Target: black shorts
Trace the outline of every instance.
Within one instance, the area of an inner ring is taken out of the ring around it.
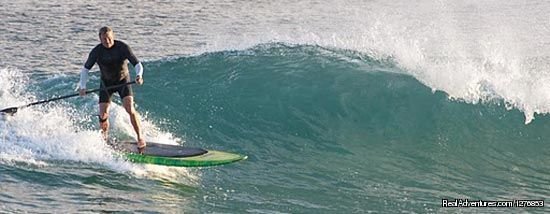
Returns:
[[[132,89],[130,84],[128,84],[123,86],[114,88],[107,90],[100,90],[99,95],[99,103],[107,103],[111,101],[111,97],[113,93],[118,92],[119,95],[121,99],[122,99],[127,96],[133,96],[133,94]],[[102,80],[101,83],[100,88],[110,87],[111,86],[118,85],[130,82],[129,78],[124,78],[124,79],[117,81],[113,82],[105,81]]]

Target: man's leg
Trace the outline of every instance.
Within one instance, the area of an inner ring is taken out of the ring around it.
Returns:
[[[109,111],[109,102],[102,102],[100,103],[99,104],[99,122],[103,137],[106,143],[108,140],[108,135],[109,123],[108,119]]]
[[[132,125],[137,136],[138,142],[138,148],[142,148],[146,146],[146,142],[143,138],[141,130],[140,118],[139,114],[135,110],[132,96],[127,96],[123,98],[123,105],[127,113],[129,114]]]

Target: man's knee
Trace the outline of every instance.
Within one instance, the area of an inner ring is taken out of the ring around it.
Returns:
[[[133,98],[130,96],[128,96],[123,98],[123,105],[127,113],[131,115],[135,114],[135,110],[133,102]]]
[[[130,114],[130,115],[135,114],[135,110],[132,104],[125,104],[124,107],[127,113]]]

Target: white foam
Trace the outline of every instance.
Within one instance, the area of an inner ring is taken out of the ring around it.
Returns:
[[[88,128],[81,126],[82,118],[97,119],[89,116],[90,112],[80,111],[62,103],[55,105],[40,105],[21,109],[13,116],[5,116],[0,122],[0,162],[7,163],[21,163],[38,166],[44,166],[51,162],[66,161],[99,164],[121,172],[128,172],[140,176],[150,177],[161,174],[165,177],[177,177],[190,174],[186,169],[166,169],[156,168],[130,163],[114,155],[112,149],[102,142],[100,133],[96,127]],[[0,69],[0,91],[4,91],[0,99],[2,104],[1,108],[9,107],[4,104],[23,104],[35,99],[27,92],[23,91],[29,84],[27,78],[15,69]],[[128,115],[121,106],[112,103],[113,116],[111,123],[113,127],[127,135],[133,135],[134,131],[131,127]],[[150,121],[143,120],[143,129],[147,139],[160,140],[164,142],[170,142],[177,143],[178,139],[172,137],[170,133],[163,132],[156,127]],[[84,105],[97,105],[97,102],[89,102]]]

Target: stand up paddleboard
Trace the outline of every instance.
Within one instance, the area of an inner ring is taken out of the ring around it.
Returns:
[[[131,161],[137,163],[153,164],[160,165],[182,167],[200,167],[213,166],[227,164],[246,159],[247,156],[226,152],[210,150],[206,150],[199,148],[191,148],[178,145],[171,145],[152,142],[147,142],[147,145],[142,154],[140,154],[137,148],[137,143],[134,141],[121,141],[110,144],[114,149],[122,154],[126,158]]]

